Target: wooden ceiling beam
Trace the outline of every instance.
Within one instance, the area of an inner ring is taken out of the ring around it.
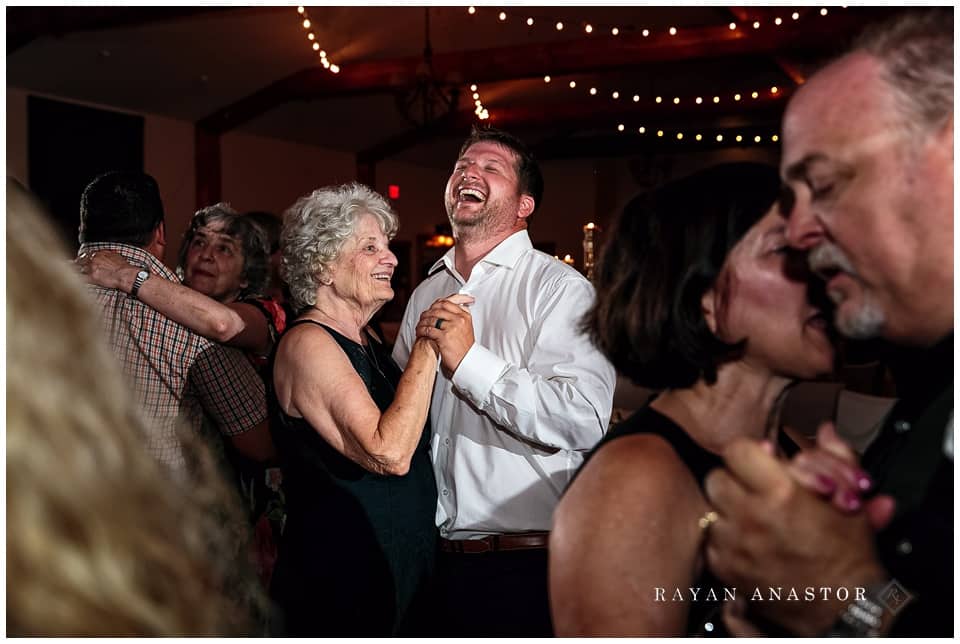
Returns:
[[[855,30],[862,23],[850,15],[840,14],[811,28],[809,20],[785,26],[781,29],[731,30],[725,25],[681,30],[676,36],[661,34],[644,38],[640,33],[577,39],[570,41],[434,54],[432,63],[435,81],[448,84],[482,83],[565,74],[609,72],[652,63],[751,55],[772,55],[797,50],[817,50],[832,39]],[[318,65],[299,71],[225,107],[200,120],[197,125],[212,132],[222,133],[233,129],[275,107],[290,101],[318,99],[372,93],[395,92],[414,87],[422,75],[422,57],[408,57],[343,64],[339,74],[334,74]]]

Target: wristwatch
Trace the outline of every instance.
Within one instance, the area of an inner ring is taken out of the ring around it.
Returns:
[[[894,579],[889,580],[856,589],[857,593],[856,599],[848,604],[828,633],[827,637],[875,637],[884,635],[884,621],[889,621],[908,603],[915,597]]]
[[[138,292],[150,275],[149,271],[142,269],[137,273],[132,287],[129,296],[134,299],[138,299]]]

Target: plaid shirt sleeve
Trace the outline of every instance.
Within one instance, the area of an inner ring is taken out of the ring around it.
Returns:
[[[238,350],[226,347],[204,340],[188,377],[197,392],[204,410],[211,416],[223,435],[232,436],[244,433],[263,421],[267,415],[264,384],[245,356]]]

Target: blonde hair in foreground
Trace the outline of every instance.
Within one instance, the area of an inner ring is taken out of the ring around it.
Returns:
[[[106,344],[90,297],[67,261],[66,249],[22,187],[7,179],[7,634],[12,636],[165,635],[236,635],[248,629],[246,602],[258,603],[259,598],[229,599],[224,592],[236,574],[238,549],[246,544],[223,529],[231,514],[229,499],[213,477],[193,481],[188,489],[173,482],[143,447],[143,422],[117,363]],[[241,593],[256,593],[255,586],[243,586]]]

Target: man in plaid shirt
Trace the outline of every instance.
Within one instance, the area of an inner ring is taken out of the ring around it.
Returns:
[[[204,412],[240,453],[260,462],[274,455],[268,429],[264,385],[242,352],[221,346],[172,321],[137,299],[140,288],[149,289],[151,280],[179,280],[161,261],[166,243],[163,206],[155,179],[140,172],[109,172],[94,179],[81,196],[80,257],[102,250],[113,250],[142,269],[133,282],[116,289],[90,286],[102,309],[106,334],[150,423],[150,435],[145,437],[148,450],[178,477],[184,477],[188,460],[177,434],[177,426],[183,422],[196,433],[201,433]]]

